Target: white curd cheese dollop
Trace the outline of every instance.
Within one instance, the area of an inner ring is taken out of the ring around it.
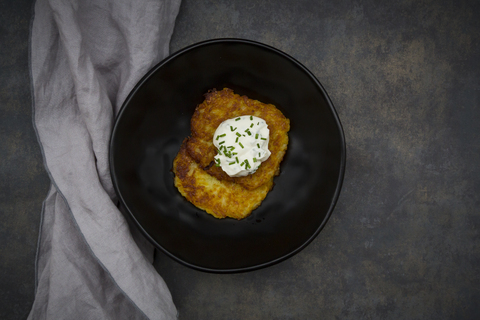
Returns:
[[[219,152],[214,159],[216,165],[221,167],[229,176],[234,177],[246,176],[255,172],[263,161],[267,160],[271,153],[268,148],[269,138],[269,129],[264,119],[250,115],[246,115],[226,120],[220,124],[216,130],[213,138],[213,142]]]

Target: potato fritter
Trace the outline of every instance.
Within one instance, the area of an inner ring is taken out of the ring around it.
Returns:
[[[236,94],[231,89],[225,88],[221,91],[211,90],[206,94],[204,102],[197,107],[191,120],[191,136],[187,142],[187,149],[190,156],[210,175],[222,181],[234,182],[249,190],[253,190],[273,179],[279,172],[280,164],[286,152],[288,143],[288,132],[290,128],[290,121],[273,104],[267,104]],[[253,174],[242,177],[231,177],[220,168],[212,165],[215,156],[217,151],[213,143],[213,136],[220,123],[228,119],[245,115],[252,115],[264,119],[270,131],[270,138],[268,147],[271,153],[269,158],[261,164],[260,168]]]
[[[188,154],[185,140],[173,162],[173,170],[175,174],[175,185],[183,196],[194,205],[217,218],[221,218],[230,217],[239,220],[248,216],[253,210],[259,206],[273,186],[273,178],[254,190],[247,190],[240,185],[233,182],[219,180],[205,172]]]

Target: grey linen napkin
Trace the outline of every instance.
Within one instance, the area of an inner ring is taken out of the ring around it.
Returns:
[[[115,116],[129,92],[144,73],[168,54],[170,39],[181,0],[83,0],[39,0],[35,3],[31,34],[30,53],[34,111],[34,124],[44,157],[45,165],[52,181],[51,188],[43,206],[36,269],[36,296],[28,319],[176,319],[177,312],[167,286],[151,264],[153,249],[140,237],[134,237],[119,209],[109,173],[108,150],[109,139]]]

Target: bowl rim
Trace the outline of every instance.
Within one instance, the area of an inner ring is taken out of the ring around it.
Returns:
[[[336,110],[331,100],[323,86],[311,71],[307,69],[304,65],[288,54],[272,46],[253,40],[238,38],[216,38],[198,42],[185,47],[171,54],[153,66],[136,84],[125,99],[117,115],[116,115],[109,142],[109,167],[112,183],[117,196],[136,226],[150,243],[156,248],[160,250],[175,261],[193,269],[204,272],[222,274],[246,272],[260,269],[277,264],[295,255],[304,249],[315,239],[325,226],[331,216],[338,201],[342,187],[345,173],[346,163],[346,143],[343,128]],[[166,64],[189,51],[205,46],[220,43],[237,43],[255,46],[272,51],[293,63],[297,67],[301,69],[315,84],[323,94],[335,120],[340,137],[341,147],[341,158],[340,169],[334,194],[330,206],[324,219],[315,231],[302,245],[282,256],[267,262],[252,266],[228,269],[217,269],[198,266],[181,259],[165,249],[152,238],[139,222],[126,203],[119,189],[116,173],[114,171],[113,144],[119,121],[129,102],[143,84],[158,70]]]

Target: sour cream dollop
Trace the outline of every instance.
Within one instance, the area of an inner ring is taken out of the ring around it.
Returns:
[[[226,120],[218,126],[213,137],[213,142],[219,152],[214,158],[215,164],[223,169],[230,177],[237,177],[246,176],[255,172],[263,161],[267,160],[271,153],[268,148],[269,138],[269,129],[264,119],[250,115],[245,115]]]

